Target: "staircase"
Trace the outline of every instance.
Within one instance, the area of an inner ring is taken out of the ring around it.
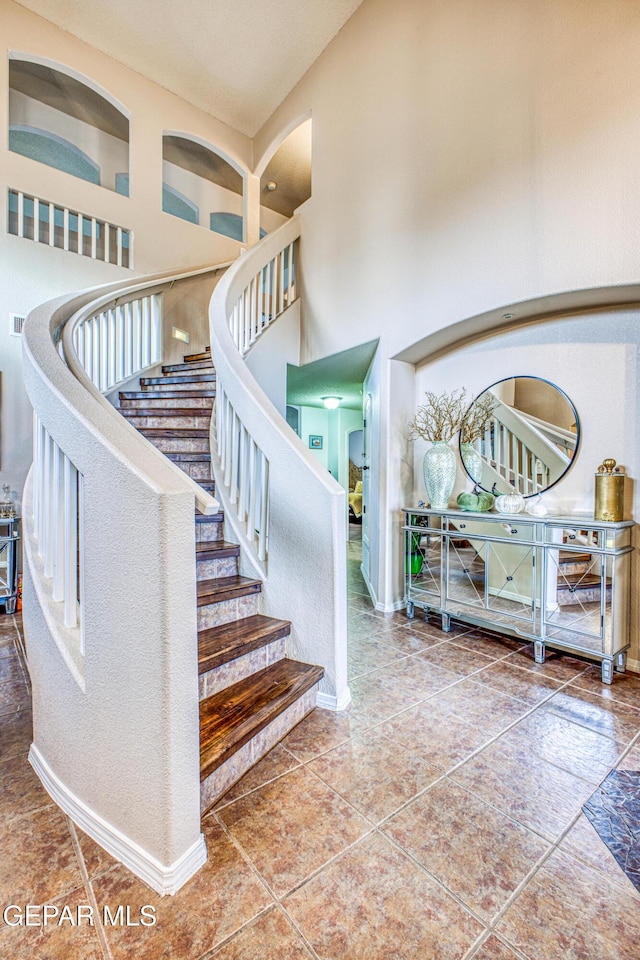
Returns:
[[[598,557],[587,553],[583,554],[567,551],[560,551],[558,563],[558,577],[557,604],[562,607],[601,602],[602,585]],[[605,587],[607,604],[611,599],[611,579],[607,578]]]
[[[324,669],[288,659],[285,649],[291,623],[259,614],[261,581],[238,575],[239,546],[224,540],[224,516],[221,512],[213,516],[196,515],[196,543],[198,652],[200,723],[201,811],[205,811],[315,706],[317,687]],[[209,440],[210,421],[216,393],[216,376],[209,351],[185,357],[183,363],[162,367],[162,376],[140,379],[140,391],[119,393],[119,412],[161,451],[206,490],[213,494]]]

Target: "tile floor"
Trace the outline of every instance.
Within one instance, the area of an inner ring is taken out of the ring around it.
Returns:
[[[400,613],[385,617],[372,611],[359,571],[359,543],[349,544],[350,677],[353,705],[347,714],[316,710],[230,791],[202,823],[211,855],[207,864],[175,897],[159,898],[72,825],[50,801],[26,761],[30,737],[30,689],[20,650],[20,619],[0,615],[0,906],[29,904],[128,906],[135,921],[143,904],[157,908],[156,926],[0,927],[1,960],[159,960],[163,958],[243,960],[636,960],[640,954],[640,898],[580,809],[610,769],[640,770],[640,677],[628,674],[603,688],[597,669],[572,658],[551,655],[543,667],[534,664],[529,646],[459,626],[446,635],[421,616],[411,623]]]

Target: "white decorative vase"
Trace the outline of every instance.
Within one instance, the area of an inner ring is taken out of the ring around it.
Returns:
[[[525,505],[525,500],[519,493],[501,495],[496,498],[495,507],[499,513],[508,515],[521,513],[524,509]]]
[[[435,509],[446,509],[455,483],[456,469],[456,459],[455,454],[446,441],[434,441],[432,446],[425,454],[423,464],[424,481],[430,506]]]
[[[481,455],[471,442],[461,443],[461,458],[467,472],[476,484],[482,484],[483,460]]]

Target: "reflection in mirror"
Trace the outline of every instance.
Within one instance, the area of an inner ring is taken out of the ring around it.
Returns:
[[[572,403],[560,388],[542,379],[534,377],[513,377],[495,383],[476,398],[474,404],[489,394],[494,398],[493,410],[481,433],[465,442],[460,434],[460,456],[467,472],[480,488],[498,494],[520,493],[524,497],[535,496],[552,487],[569,469],[578,447],[580,430],[577,413]]]

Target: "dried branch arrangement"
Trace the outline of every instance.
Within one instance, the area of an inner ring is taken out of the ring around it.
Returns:
[[[465,389],[461,389],[439,395],[429,391],[425,392],[425,403],[418,407],[414,418],[409,424],[410,430],[409,439],[414,440],[420,438],[430,441],[448,441],[461,429],[468,401]]]
[[[482,436],[497,404],[497,400],[493,394],[489,391],[485,391],[482,395],[475,400],[473,402],[465,414],[462,421],[460,430],[461,434],[460,438],[462,443],[470,443]]]

